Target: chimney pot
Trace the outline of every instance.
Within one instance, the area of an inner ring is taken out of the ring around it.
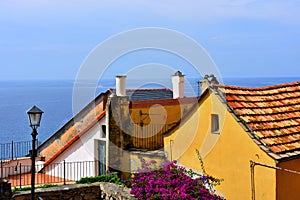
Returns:
[[[181,73],[183,72],[177,71],[172,77],[173,94],[173,99],[182,98],[184,97],[184,75]]]
[[[116,76],[116,95],[119,96],[126,96],[126,76]]]

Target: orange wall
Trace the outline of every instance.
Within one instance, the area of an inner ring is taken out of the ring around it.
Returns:
[[[280,200],[291,200],[300,199],[300,175],[298,174],[288,172],[280,170],[276,170],[277,188],[277,199]],[[283,168],[298,171],[300,171],[300,158],[297,159],[283,162],[277,164],[277,166]]]
[[[195,98],[191,98],[186,102],[179,103],[181,102],[179,102],[171,104],[160,104],[160,101],[146,101],[144,102],[149,102],[151,103],[137,102],[138,106],[130,108],[130,112],[131,118],[134,123],[140,124],[141,120],[146,125],[151,123],[164,124],[170,124],[177,123],[182,117],[189,109],[192,106],[197,102]],[[142,113],[142,115],[139,114]]]

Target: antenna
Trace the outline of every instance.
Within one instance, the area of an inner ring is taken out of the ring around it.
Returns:
[[[197,82],[198,94],[199,97],[200,95],[200,85],[201,81],[199,79]]]

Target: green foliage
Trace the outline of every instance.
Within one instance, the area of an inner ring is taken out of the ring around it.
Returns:
[[[210,185],[215,186],[220,185],[223,180],[224,182],[224,179],[215,178],[215,177],[208,175],[205,169],[204,163],[201,155],[198,149],[196,149],[196,151],[198,158],[200,162],[200,165],[202,169],[203,175],[205,175],[206,176],[208,180]]]
[[[86,184],[84,183],[88,184],[96,182],[108,182],[113,183],[124,186],[124,184],[120,179],[116,173],[111,173],[107,174],[103,174],[99,176],[89,177],[82,178],[78,181],[75,183],[80,184]]]
[[[31,187],[26,187],[18,188],[14,187],[12,190],[12,192],[23,191],[31,190]]]
[[[59,186],[56,184],[44,184],[44,185],[37,187],[40,188],[47,188]]]
[[[14,187],[12,190],[12,192],[22,191],[26,191],[31,190],[31,187],[26,187],[18,188]],[[39,188],[46,188],[59,186],[56,184],[46,184],[44,185],[35,187],[36,189]]]
[[[196,151],[198,158],[200,162],[200,165],[202,169],[203,174],[206,175],[207,174],[205,169],[203,160],[201,155],[198,149],[196,149]]]

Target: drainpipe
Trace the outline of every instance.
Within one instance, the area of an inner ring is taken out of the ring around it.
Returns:
[[[173,157],[172,159],[172,154],[173,142],[175,141],[171,140],[170,141],[170,159],[172,162]]]
[[[250,199],[255,200],[255,185],[254,172],[254,168],[256,164],[256,163],[251,160],[250,161],[250,166],[251,182],[251,194],[252,198]]]
[[[110,109],[110,98],[107,99],[106,108],[106,114],[105,118],[106,122],[105,121],[106,127],[106,153],[105,168],[107,174],[109,171],[109,148],[110,144],[109,137],[110,132],[109,131],[109,121],[110,115],[109,117]]]

